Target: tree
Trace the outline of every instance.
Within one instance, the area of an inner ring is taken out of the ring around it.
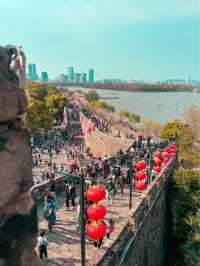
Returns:
[[[150,119],[144,119],[143,123],[143,127],[144,131],[148,134],[152,134],[157,136],[161,136],[160,135],[162,128],[162,124],[161,126],[160,122]]]
[[[30,99],[28,105],[27,121],[28,127],[29,129],[34,130],[41,129],[41,128],[45,129],[49,129],[52,125],[53,118],[46,105],[41,101],[39,101],[34,99]]]
[[[85,94],[85,97],[88,102],[97,101],[98,101],[99,97],[98,93],[94,90],[90,91],[89,92]]]
[[[194,141],[198,143],[200,140],[200,109],[198,108],[190,108],[189,110],[184,113],[185,120],[187,124],[191,127],[193,135]]]
[[[29,95],[29,97],[33,98],[40,101],[44,101],[44,98],[47,96],[48,92],[47,88],[41,87],[32,87],[34,88],[30,88],[28,93]]]
[[[68,102],[65,96],[64,96],[59,93],[53,93],[51,92],[46,98],[46,105],[48,108],[50,112],[53,116],[61,115],[63,113],[64,107],[66,107],[68,103]]]
[[[115,111],[114,107],[108,104],[104,101],[92,101],[91,104],[92,107],[97,108],[103,109],[108,112],[113,112]]]
[[[179,266],[177,265],[186,266],[195,266],[200,265],[199,261],[200,247],[200,171],[182,170],[178,170],[171,178],[169,183],[168,198],[169,205],[169,209],[171,220],[171,230],[169,234],[171,238],[170,241],[170,246],[172,254],[172,260],[170,265]]]
[[[121,109],[118,114],[119,114],[120,118],[125,118],[129,120],[131,122],[140,122],[141,119],[139,115],[132,113],[131,113],[126,109]]]

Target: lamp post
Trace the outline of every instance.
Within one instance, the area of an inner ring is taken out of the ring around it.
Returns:
[[[133,183],[133,158],[131,158],[130,174],[130,187],[129,202],[129,210],[131,210],[132,206],[132,197]]]
[[[83,266],[87,265],[85,263],[85,216],[84,205],[85,205],[84,201],[85,183],[84,177],[83,170],[81,171],[80,180],[80,208],[81,226],[81,265]]]

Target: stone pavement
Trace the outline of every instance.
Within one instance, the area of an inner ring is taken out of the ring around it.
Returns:
[[[51,266],[55,265],[56,266],[60,265],[65,266],[81,265],[80,248],[80,236],[76,230],[76,211],[72,211],[66,210],[65,205],[64,194],[60,193],[58,197],[59,207],[57,214],[57,220],[56,224],[53,228],[53,232],[49,233],[47,230],[47,222],[43,218],[43,211],[44,203],[38,203],[38,209],[39,229],[45,229],[47,233],[47,238],[49,242],[48,252],[49,258],[45,265]],[[118,237],[122,229],[128,220],[128,216],[129,212],[128,208],[129,200],[129,191],[127,187],[122,198],[120,194],[121,193],[117,193],[113,201],[113,205],[107,207],[107,212],[105,220],[112,217],[115,221],[115,230],[111,236],[109,240],[105,237],[104,241],[101,248],[97,250],[93,245],[93,243],[86,239],[86,258],[87,260],[86,265],[89,266],[96,265],[100,258],[105,254],[107,250]],[[133,192],[133,204],[141,200],[142,194],[137,192]]]

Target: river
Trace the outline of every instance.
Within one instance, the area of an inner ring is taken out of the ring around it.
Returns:
[[[111,91],[100,89],[97,91],[100,97],[105,98],[118,98],[116,99],[105,99],[106,102],[114,106],[117,112],[118,111],[125,108],[134,113],[140,115],[142,119],[151,119],[156,120],[162,123],[175,119],[182,119],[185,111],[192,107],[196,107],[200,108],[200,93],[192,92],[150,92],[116,91]],[[90,91],[91,89],[80,87],[69,87],[67,88],[73,91],[76,90],[80,90],[84,92]]]

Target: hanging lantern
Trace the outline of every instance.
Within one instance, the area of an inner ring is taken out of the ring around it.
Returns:
[[[163,161],[166,165],[169,161],[169,157],[166,157],[166,159],[165,157]]]
[[[137,190],[141,191],[146,189],[147,187],[148,186],[144,183],[139,183],[135,184],[135,187],[133,187]]]
[[[106,225],[104,223],[100,222],[101,223],[95,222],[90,223],[92,224],[87,225],[86,229],[86,233],[88,237],[92,239],[97,240],[103,237],[106,233]]]
[[[71,159],[68,161],[68,165],[71,166],[76,166],[77,165],[77,161],[75,159]]]
[[[156,157],[160,159],[162,159],[162,157],[163,157],[161,152],[157,151],[154,152],[154,157]]]
[[[161,169],[161,167],[160,166],[156,166],[154,169],[154,170],[157,174],[160,173]]]
[[[89,126],[86,128],[86,132],[87,136],[89,134],[91,134],[91,128]]]
[[[168,153],[170,152],[170,147],[166,146],[168,147],[165,147],[164,151]]]
[[[140,161],[135,164],[135,165],[138,171],[139,170],[144,170],[146,167],[146,163],[144,161]]]
[[[104,187],[100,186],[94,186],[90,187],[87,191],[87,199],[90,201],[95,202],[100,201],[104,199],[106,195],[106,191],[105,191]]]
[[[164,158],[169,158],[170,157],[170,153],[169,152],[165,152],[163,155]]]
[[[159,166],[163,163],[162,162],[159,158],[154,158],[154,164]]]
[[[92,204],[94,205],[90,205],[87,210],[88,217],[92,220],[98,220],[103,219],[106,214],[106,209],[105,207],[100,205],[99,207],[97,204]]]
[[[170,149],[176,150],[177,148],[175,144],[171,144],[170,147]]]
[[[146,178],[146,172],[138,171],[140,172],[137,172],[135,176],[137,180],[142,180]]]

